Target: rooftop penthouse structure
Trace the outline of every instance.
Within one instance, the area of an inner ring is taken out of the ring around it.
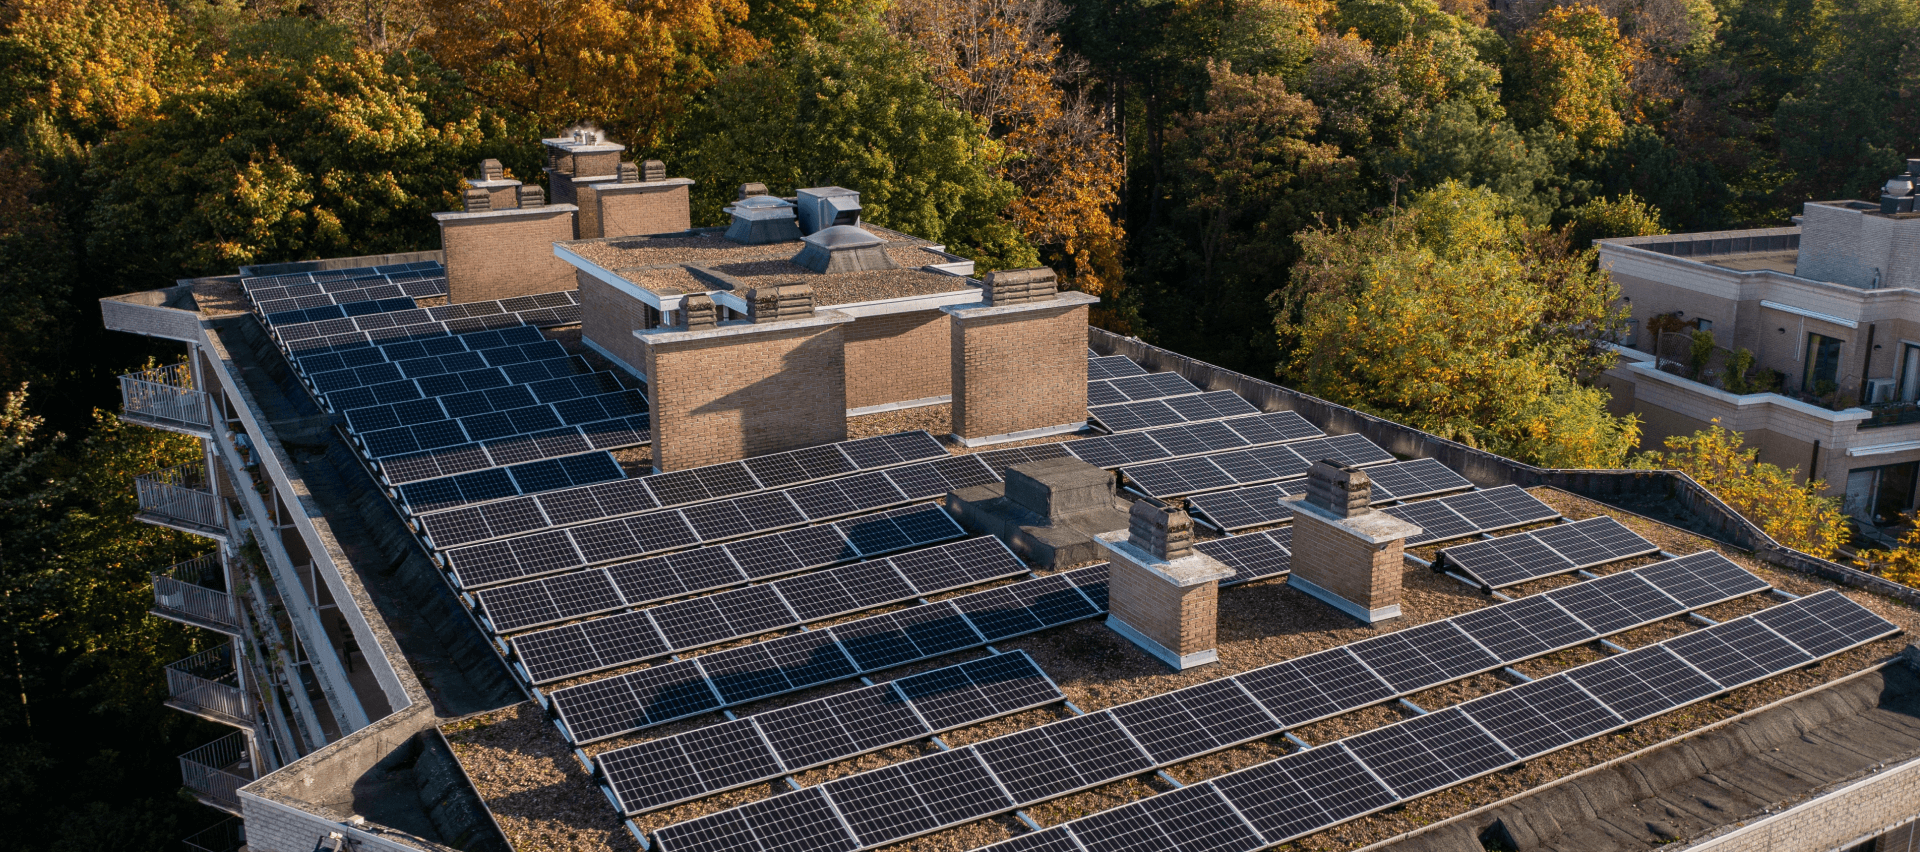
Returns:
[[[233,726],[234,733],[181,757],[185,786],[237,822],[188,840],[200,850],[642,849],[837,852],[885,848],[1038,850],[1342,848],[1451,849],[1906,849],[1920,796],[1920,679],[1905,641],[1920,593],[1781,547],[1687,480],[1653,472],[1542,471],[1086,325],[1088,303],[1044,269],[986,272],[938,245],[861,220],[857,188],[741,189],[725,228],[690,229],[686,182],[586,135],[547,140],[546,189],[515,183],[484,163],[442,223],[442,251],[282,264],[101,301],[108,327],[183,343],[180,364],[122,378],[125,419],[201,439],[203,462],[140,477],[141,518],[206,538],[208,553],[154,577],[154,614],[232,637],[229,644],[166,668],[175,707]]]

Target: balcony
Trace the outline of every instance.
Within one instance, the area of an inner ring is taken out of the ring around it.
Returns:
[[[136,487],[140,513],[135,517],[141,521],[224,541],[227,536],[228,511],[225,499],[214,493],[205,463],[196,463],[136,476]]]
[[[187,837],[181,840],[188,852],[238,852],[246,847],[246,837],[243,820],[236,818],[229,818],[208,828]]]
[[[231,734],[179,756],[184,786],[203,803],[235,815],[241,815],[241,808],[237,793],[238,789],[254,780],[255,775],[248,735],[244,730]]]
[[[214,721],[245,728],[250,724],[245,693],[239,682],[239,673],[235,666],[233,645],[229,644],[216,647],[167,665],[165,669],[170,696],[166,703],[170,707]]]
[[[215,421],[211,397],[206,393],[195,388],[189,365],[185,362],[120,376],[122,400],[121,418],[129,422],[206,438],[211,437]]]
[[[169,620],[231,634],[238,632],[239,623],[233,598],[228,592],[219,554],[214,552],[171,566],[165,572],[152,575],[155,600],[152,614]]]

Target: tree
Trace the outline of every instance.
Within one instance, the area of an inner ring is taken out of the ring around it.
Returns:
[[[614,139],[641,149],[653,149],[668,137],[691,97],[713,83],[718,71],[754,56],[763,44],[740,25],[749,11],[746,0],[426,0],[432,28],[418,43],[441,64],[462,74],[466,84],[484,103],[525,118],[541,132],[554,132],[578,122],[594,123],[610,132]]]
[[[198,68],[193,43],[165,4],[151,0],[19,0],[0,8],[0,115],[11,137],[33,122],[44,122],[46,133],[91,144],[153,110],[166,96],[193,85]]]
[[[1282,284],[1281,273],[1298,254],[1292,235],[1313,221],[1317,211],[1350,212],[1355,208],[1352,184],[1357,164],[1333,147],[1309,141],[1320,119],[1316,108],[1277,77],[1240,73],[1215,65],[1205,108],[1183,118],[1168,136],[1169,189],[1176,206],[1143,252],[1142,265],[1162,282],[1148,300],[1163,344],[1193,356],[1238,369],[1266,372],[1276,361],[1266,296]]]
[[[682,172],[694,180],[694,208],[699,216],[714,217],[742,182],[762,182],[777,194],[790,194],[798,188],[838,185],[860,190],[863,219],[930,239],[979,262],[984,270],[1035,265],[1037,256],[1006,215],[1019,190],[992,172],[1004,153],[974,117],[942,102],[917,54],[873,24],[863,24],[834,43],[809,38],[790,50],[777,51],[723,73],[673,143],[682,154]]]
[[[1719,427],[1717,418],[1709,428],[1686,436],[1674,435],[1665,439],[1666,452],[1652,451],[1633,458],[1631,468],[1648,470],[1673,469],[1686,474],[1780,543],[1824,559],[1831,557],[1848,533],[1838,500],[1823,496],[1826,483],[1816,480],[1801,484],[1796,482],[1797,469],[1787,469],[1757,461],[1757,450],[1743,448],[1742,434]]]
[[[1614,199],[1597,198],[1572,210],[1569,238],[1572,247],[1583,248],[1591,245],[1594,240],[1621,237],[1647,236],[1669,233],[1660,223],[1660,211],[1629,192]]]
[[[436,242],[431,212],[454,207],[461,177],[505,129],[458,93],[434,66],[355,50],[344,61],[322,53],[305,66],[269,58],[240,64],[199,90],[167,99],[156,117],[140,119],[95,152],[90,176],[99,188],[88,246],[93,262],[117,274],[162,283],[185,275],[229,273],[243,264],[427,248]]]
[[[1102,125],[1093,104],[1064,90],[1075,73],[1051,29],[1067,12],[1056,0],[932,0],[891,6],[886,20],[891,31],[914,45],[926,60],[931,78],[949,100],[979,120],[1006,150],[995,170],[1021,190],[1007,212],[1026,238],[1072,287],[1104,298],[1095,321],[1125,331],[1115,311],[1122,283],[1120,264],[1125,234],[1115,217],[1122,175],[1119,143]]]
[[[1644,48],[1620,34],[1618,24],[1599,9],[1586,5],[1571,5],[1552,8],[1518,37],[1508,74],[1507,92],[1513,114],[1526,126],[1545,126],[1587,148],[1598,148],[1621,137],[1628,123],[1639,118],[1637,103],[1630,84]]]
[[[1611,280],[1593,267],[1591,252],[1568,252],[1564,233],[1531,227],[1495,193],[1450,182],[1414,196],[1409,206],[1349,227],[1319,228],[1299,234],[1303,255],[1276,300],[1282,350],[1289,354],[1283,376],[1301,390],[1498,453],[1550,467],[1618,467],[1638,438],[1637,419],[1607,414],[1607,392],[1581,383],[1610,364],[1612,356],[1592,339],[1622,321]]]
[[[1900,0],[1838,0],[1832,20],[1837,43],[1793,93],[1781,99],[1776,116],[1782,159],[1797,175],[1788,188],[1802,199],[1872,196],[1889,176],[1904,170],[1903,156],[1915,153],[1907,148],[1920,133],[1920,107],[1912,102],[1920,93],[1920,6]]]

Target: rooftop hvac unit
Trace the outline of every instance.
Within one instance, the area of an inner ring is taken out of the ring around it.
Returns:
[[[799,189],[796,194],[796,211],[802,235],[810,235],[826,228],[838,225],[856,226],[860,224],[860,209],[859,192],[839,187]]]
[[[1893,402],[1896,391],[1896,380],[1891,377],[1868,380],[1868,404],[1875,404]]]

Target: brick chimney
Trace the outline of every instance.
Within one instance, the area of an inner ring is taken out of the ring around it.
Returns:
[[[552,243],[572,238],[576,207],[570,204],[547,204],[543,189],[503,177],[505,173],[496,159],[481,162],[478,179],[469,179],[462,195],[463,210],[433,213],[441,228],[450,303],[474,302],[575,289],[576,283],[573,267],[553,255]]]
[[[1321,459],[1309,468],[1306,495],[1288,499],[1294,510],[1291,572],[1288,584],[1366,623],[1399,617],[1405,540],[1421,532],[1419,527],[1370,507],[1370,480],[1363,469]]]
[[[1219,581],[1234,576],[1234,570],[1193,549],[1193,523],[1184,510],[1159,506],[1148,500],[1132,503],[1127,530],[1100,534],[1095,540],[1110,560],[1108,626],[1179,671],[1216,661],[1217,605]]]
[[[950,316],[952,419],[954,437],[968,447],[1076,431],[1084,427],[1086,419],[1086,331],[1088,306],[1099,299],[1083,293],[1058,291],[1052,270],[1042,268],[989,273],[982,283],[982,301],[939,308]]]
[[[554,201],[579,207],[574,239],[590,239],[676,232],[690,229],[690,179],[668,179],[663,161],[647,160],[638,165],[620,160],[625,146],[607,140],[601,132],[585,129],[568,136],[542,140],[548,151],[547,179]]]

